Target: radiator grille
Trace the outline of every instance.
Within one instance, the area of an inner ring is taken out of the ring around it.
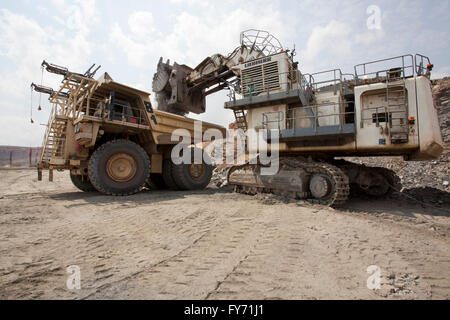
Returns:
[[[242,71],[241,84],[242,82],[242,91],[244,94],[244,96],[257,95],[269,89],[269,91],[280,88],[280,80],[278,68],[278,62],[274,61],[266,64],[256,66],[243,70]]]

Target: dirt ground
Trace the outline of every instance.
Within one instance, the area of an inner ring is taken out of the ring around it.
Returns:
[[[338,210],[299,202],[285,202],[271,196],[251,196],[232,193],[231,189],[209,189],[199,192],[149,191],[126,197],[116,197],[80,192],[72,186],[67,172],[55,173],[55,182],[37,182],[35,170],[0,170],[0,299],[387,299],[450,299],[450,207],[436,208],[398,197],[385,200],[351,199],[346,206]],[[68,290],[67,285],[67,266],[78,265],[81,273],[81,290]],[[380,289],[368,289],[367,280],[372,275],[366,271],[372,264],[380,268],[381,280]]]

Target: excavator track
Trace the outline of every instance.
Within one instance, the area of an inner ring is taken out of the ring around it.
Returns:
[[[350,177],[355,176],[354,172],[358,172],[358,173],[363,171],[373,173],[383,177],[385,179],[383,182],[386,186],[379,186],[381,191],[377,192],[376,188],[371,191],[362,189],[360,190],[371,196],[378,197],[384,196],[382,197],[388,196],[395,192],[401,192],[402,186],[401,180],[399,176],[392,170],[387,168],[381,167],[373,167],[367,166],[363,164],[358,164],[347,161],[342,159],[333,162],[334,165],[339,167]],[[350,181],[351,186],[354,185],[358,187],[357,179],[352,178]],[[388,191],[384,192],[385,188]]]
[[[271,193],[285,196],[294,199],[298,199],[305,200],[311,203],[329,206],[339,206],[345,203],[348,198],[350,191],[348,178],[344,171],[332,164],[319,162],[311,162],[298,158],[284,158],[280,160],[280,169],[278,173],[272,176],[263,176],[259,174],[260,170],[262,166],[258,164],[246,164],[239,166],[232,167],[229,172],[228,177],[229,184],[235,185],[235,191],[246,194]],[[318,181],[316,183],[312,182],[312,178]],[[315,190],[310,190],[311,185]],[[314,198],[314,194],[319,195]]]

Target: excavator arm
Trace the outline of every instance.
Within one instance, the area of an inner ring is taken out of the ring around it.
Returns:
[[[158,109],[161,110],[183,115],[191,112],[199,114],[205,112],[206,108],[205,103],[206,96],[224,89],[231,88],[239,91],[239,72],[234,67],[245,62],[257,59],[273,53],[278,52],[283,49],[278,40],[268,33],[260,30],[248,30],[241,33],[241,45],[226,57],[220,54],[216,54],[206,58],[195,68],[191,68],[185,65],[180,65],[175,62],[172,66],[168,60],[164,63],[162,57],[159,61],[156,72],[153,78],[152,88],[156,95],[156,99],[158,103]]]

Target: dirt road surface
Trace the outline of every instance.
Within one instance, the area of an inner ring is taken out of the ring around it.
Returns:
[[[55,182],[38,182],[34,170],[0,170],[0,299],[353,299],[450,299],[450,208],[436,208],[419,204],[409,199],[398,198],[385,200],[352,199],[346,206],[338,210],[296,202],[286,202],[270,196],[252,196],[236,194],[229,189],[209,189],[199,192],[148,191],[127,197],[116,197],[80,192],[72,186],[67,172],[55,173]],[[81,289],[68,289],[66,283],[69,276],[67,268],[74,265],[80,267]],[[367,282],[372,288],[377,285],[376,269],[380,272],[380,289],[368,289]]]

